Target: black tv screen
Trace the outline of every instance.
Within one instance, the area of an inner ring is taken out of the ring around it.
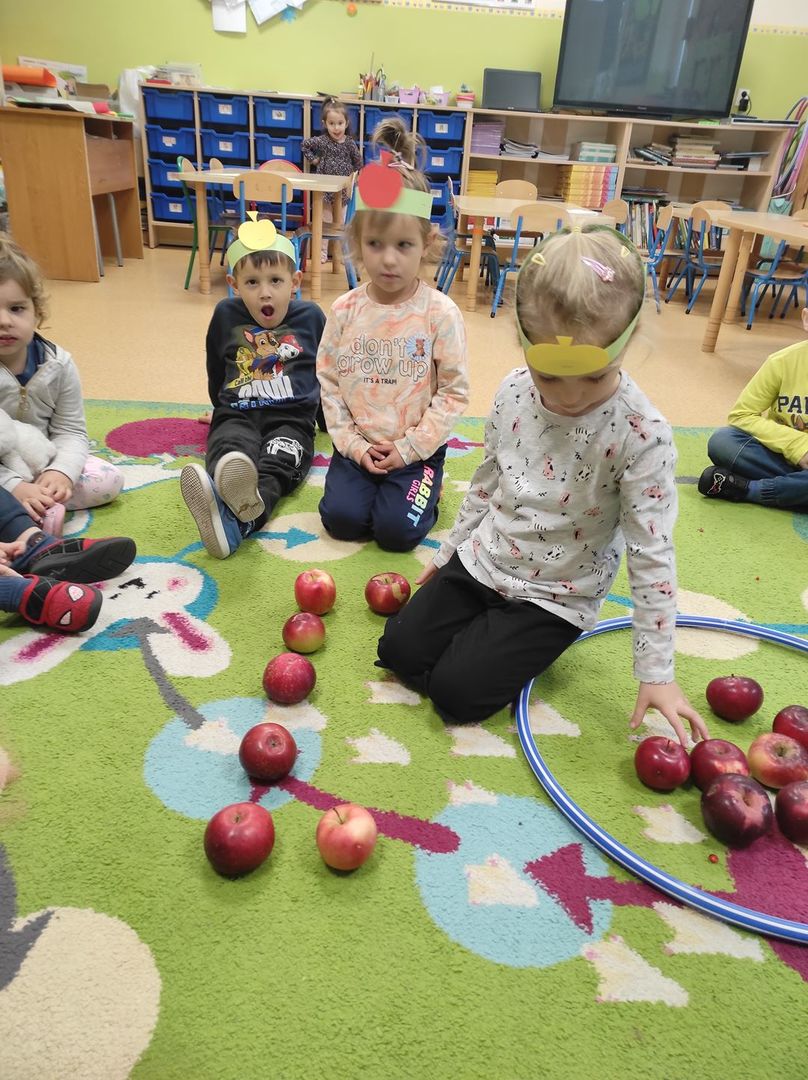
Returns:
[[[698,116],[725,117],[729,115],[754,0],[567,0],[554,96],[554,107],[661,116]]]

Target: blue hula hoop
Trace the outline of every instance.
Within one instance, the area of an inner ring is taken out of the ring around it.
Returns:
[[[560,785],[539,752],[529,725],[529,698],[534,680],[530,679],[519,695],[516,717],[520,743],[531,767],[539,782],[560,811],[591,842],[613,860],[642,880],[694,909],[746,930],[800,944],[808,944],[808,925],[759,912],[722,899],[679,880],[640,857],[607,832],[582,810]],[[808,654],[808,642],[793,635],[746,622],[705,617],[677,615],[676,626],[725,631],[782,645]],[[578,642],[607,632],[631,627],[633,621],[628,617],[620,617],[601,622],[578,638]]]

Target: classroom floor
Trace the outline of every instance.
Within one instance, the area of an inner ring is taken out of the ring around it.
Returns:
[[[71,351],[80,368],[85,398],[206,403],[204,335],[215,303],[227,294],[223,271],[214,259],[211,296],[200,296],[195,277],[188,292],[182,289],[189,252],[183,249],[164,247],[145,251],[144,261],[128,260],[122,269],[108,260],[105,277],[98,283],[48,282],[51,313],[43,333]],[[625,367],[673,425],[711,426],[723,423],[737,395],[768,354],[803,337],[798,309],[792,308],[785,320],[769,320],[767,301],[749,333],[742,324],[722,325],[716,353],[704,354],[699,347],[705,329],[711,296],[706,289],[691,315],[685,317],[683,292],[657,314],[651,297],[626,357]],[[494,320],[490,318],[490,293],[481,289],[478,310],[472,314],[464,311],[465,283],[456,282],[452,294],[464,313],[468,333],[471,393],[467,415],[485,416],[501,378],[513,367],[523,364],[513,320],[513,284],[507,285],[505,305]],[[323,272],[323,310],[346,288],[344,275]]]

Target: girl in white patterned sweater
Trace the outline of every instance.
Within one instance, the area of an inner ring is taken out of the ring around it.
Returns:
[[[618,571],[622,552],[626,547],[634,614],[634,672],[641,685],[630,725],[636,729],[651,706],[659,709],[685,743],[684,716],[696,737],[708,735],[703,721],[673,680],[676,579],[672,534],[676,515],[675,452],[670,426],[620,367],[620,356],[637,324],[644,294],[644,270],[639,256],[624,236],[599,225],[550,235],[526,260],[517,280],[517,319],[528,365],[511,373],[500,385],[486,429],[484,454],[450,535],[416,583],[423,585],[399,615],[388,620],[378,651],[380,664],[432,699],[440,715],[449,722],[480,722],[510,702],[529,678],[546,669],[583,631],[592,627]]]

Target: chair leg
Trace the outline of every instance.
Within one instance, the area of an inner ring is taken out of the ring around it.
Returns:
[[[505,282],[509,268],[508,266],[504,266],[500,270],[499,278],[493,299],[490,317],[493,318],[496,316],[497,310],[504,287]]]
[[[689,314],[692,310],[708,277],[707,271],[704,271],[699,280],[696,286],[692,291],[685,313]]]
[[[111,221],[117,264],[120,268],[124,265],[116,207],[114,195],[110,192],[107,195]]]
[[[99,273],[100,277],[104,278],[105,272],[104,263],[97,223],[97,221],[94,204],[93,203],[92,212],[93,230],[97,257]]]
[[[194,242],[191,247],[190,257],[189,259],[184,286],[185,290],[188,290],[192,274],[197,248],[196,242]]]

